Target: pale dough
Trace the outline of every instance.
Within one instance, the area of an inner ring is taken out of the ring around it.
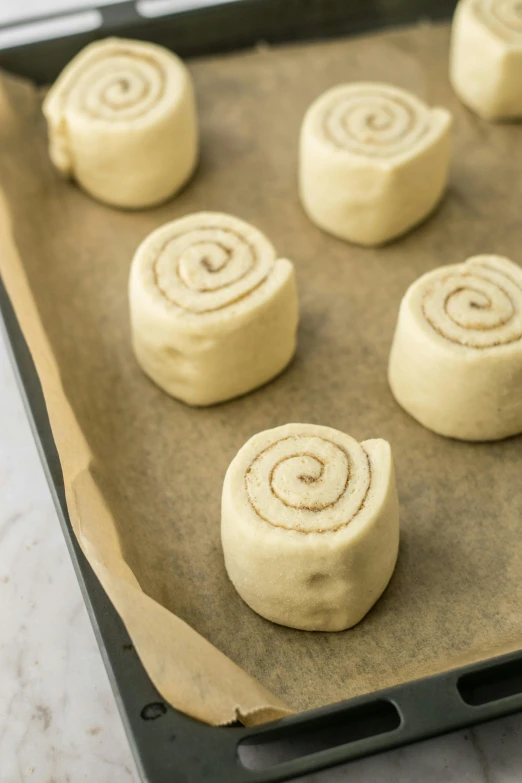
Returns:
[[[522,269],[507,259],[498,256],[480,255],[460,264],[439,268],[423,276],[411,285],[402,301],[389,364],[389,381],[393,394],[402,407],[422,424],[439,434],[465,440],[495,440],[522,432]]]
[[[351,437],[333,428],[308,424],[289,424],[256,434],[240,450],[231,463],[225,477],[222,499],[222,542],[227,572],[238,593],[251,608],[268,620],[297,629],[319,631],[341,631],[359,622],[379,598],[390,580],[397,558],[399,539],[398,501],[390,446],[385,440],[370,440],[359,443]]]
[[[294,355],[298,320],[298,304],[293,263],[286,259],[278,259],[274,248],[264,235],[251,225],[234,217],[219,213],[198,213],[176,220],[161,227],[148,236],[137,250],[131,268],[129,293],[133,343],[136,356],[143,370],[162,388],[173,396],[193,405],[210,405],[250,391],[268,381],[284,369]]]
[[[441,199],[447,181],[450,152],[451,114],[443,108],[431,109],[409,92],[386,84],[370,83],[353,83],[334,87],[319,97],[308,109],[301,128],[299,175],[301,200],[310,219],[323,229],[340,238],[363,245],[379,245],[405,232],[424,219]]]
[[[522,117],[522,5],[520,0],[460,0],[453,19],[450,60],[450,77],[453,87],[463,103],[483,117],[490,120]]]
[[[188,180],[196,165],[198,149],[196,109],[191,78],[182,61],[168,50],[155,44],[115,38],[109,38],[85,47],[64,70],[44,100],[43,109],[48,124],[50,157],[58,170],[65,176],[75,178],[88,193],[109,204],[129,208],[143,208],[163,201],[171,196]]]

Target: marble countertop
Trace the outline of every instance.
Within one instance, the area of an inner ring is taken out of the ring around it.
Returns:
[[[139,783],[137,772],[61,531],[6,350],[4,339],[0,337],[0,783]],[[522,780],[522,714],[360,761],[302,779],[310,783],[345,781],[359,783],[518,783]]]
[[[0,337],[0,783],[139,783],[138,775],[71,563],[9,361],[4,340]],[[345,781],[356,783],[518,783],[522,782],[522,714],[377,756],[302,779],[310,783]],[[23,7],[8,0],[0,0],[0,23],[75,6],[75,0],[25,0]]]

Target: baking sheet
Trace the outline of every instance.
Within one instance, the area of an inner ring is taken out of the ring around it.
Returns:
[[[491,445],[449,442],[423,429],[396,405],[386,384],[386,363],[399,303],[408,283],[435,265],[458,262],[475,253],[496,252],[520,262],[520,207],[522,192],[522,128],[516,125],[487,125],[459,105],[447,81],[448,28],[422,27],[331,43],[284,47],[192,62],[202,129],[202,159],[195,179],[175,201],[143,213],[124,213],[98,204],[72,184],[60,181],[48,161],[39,94],[25,81],[4,75],[0,95],[0,181],[5,199],[0,216],[0,267],[41,379],[62,464],[71,519],[83,547],[126,624],[138,652],[157,688],[172,705],[209,723],[224,723],[238,717],[248,724],[340,700],[522,647],[522,597],[521,476],[522,437]],[[219,536],[220,494],[224,472],[237,450],[254,432],[289,421],[328,424],[360,438],[384,437],[393,445],[401,507],[402,539],[398,567],[385,594],[361,625],[338,634],[307,633],[278,627],[255,615],[241,600],[225,575]],[[130,352],[126,280],[133,251],[146,234],[165,221],[199,209],[229,211],[263,229],[281,254],[295,260],[302,309],[298,356],[278,380],[244,398],[209,409],[193,410],[167,397],[142,375]],[[335,83],[356,79],[389,81],[413,91],[430,103],[448,106],[455,115],[452,179],[448,196],[431,220],[404,238],[379,250],[357,249],[325,235],[308,222],[299,205],[296,187],[297,137],[304,110],[317,95]]]

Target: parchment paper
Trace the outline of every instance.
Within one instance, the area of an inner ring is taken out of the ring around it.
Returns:
[[[415,277],[440,264],[460,262],[474,253],[495,252],[522,262],[520,215],[522,199],[522,125],[487,125],[460,106],[447,81],[448,29],[424,27],[347,41],[280,48],[192,62],[202,129],[202,159],[195,179],[176,200],[148,212],[124,213],[96,203],[73,184],[60,181],[48,161],[39,94],[26,82],[4,75],[0,97],[0,179],[6,202],[1,214],[0,267],[40,375],[63,468],[71,519],[87,556],[125,622],[147,671],[166,700],[200,720],[218,724],[240,718],[248,724],[333,702],[512,650],[522,645],[522,437],[490,445],[454,443],[424,430],[396,405],[387,386],[386,364],[400,299]],[[226,577],[220,543],[220,495],[225,470],[238,449],[254,432],[290,421],[314,422],[333,426],[359,438],[388,438],[394,451],[401,506],[402,539],[398,566],[384,597],[357,627],[341,634],[309,633],[279,627],[260,618],[243,603]],[[296,266],[302,308],[298,356],[279,379],[244,398],[206,410],[191,409],[161,393],[138,369],[130,349],[127,295],[128,266],[136,246],[152,229],[172,218],[202,209],[227,211],[256,224]],[[418,230],[380,250],[359,249],[331,238],[311,225],[300,208],[296,189],[297,137],[304,110],[317,95],[335,83],[356,79],[391,81],[455,112],[454,149],[450,191],[436,214]]]

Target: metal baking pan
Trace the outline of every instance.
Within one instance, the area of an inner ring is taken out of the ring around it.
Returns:
[[[234,783],[281,781],[425,738],[522,710],[522,651],[467,666],[255,728],[234,727],[216,728],[201,724],[165,704],[140,663],[124,627],[79,548],[68,517],[61,469],[36,371],[4,287],[0,281],[0,308],[15,370],[69,549],[142,779],[151,783],[215,781]],[[262,40],[272,43],[354,33],[431,18],[449,18],[455,4],[449,0],[242,0],[160,16],[151,16],[169,5],[169,0],[142,0],[141,5],[127,2],[105,7],[89,15],[91,29],[46,40],[29,40],[9,46],[9,42],[47,30],[50,18],[0,28],[0,66],[43,83],[52,80],[69,60],[88,42],[111,34],[156,41],[186,56],[248,47]],[[77,15],[77,11],[65,15],[62,32]],[[145,19],[137,8],[152,15]]]

